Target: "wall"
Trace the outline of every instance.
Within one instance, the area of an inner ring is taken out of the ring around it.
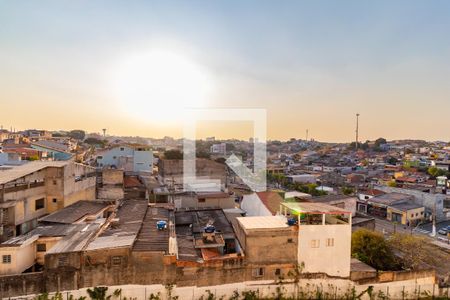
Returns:
[[[34,265],[35,257],[35,245],[33,240],[27,243],[17,247],[0,247],[0,275],[11,274],[17,274],[21,273],[27,269]],[[11,264],[4,264],[2,260],[2,255],[11,255]]]
[[[277,298],[280,294],[285,298],[291,297],[297,299],[354,299],[360,295],[359,299],[417,299],[420,294],[423,298],[425,295],[434,296],[448,297],[449,289],[440,289],[434,283],[432,275],[416,278],[412,278],[390,283],[382,283],[356,284],[350,280],[322,278],[304,278],[297,283],[287,282],[277,283],[272,280],[256,281],[247,281],[218,285],[212,285],[200,287],[196,286],[174,286],[170,287],[158,284],[148,285],[124,285],[108,286],[107,295],[112,295],[114,291],[121,290],[121,298],[142,299],[147,299],[152,295],[159,295],[160,299],[169,299],[169,295],[180,300],[205,299],[212,297],[216,299],[232,299],[237,293],[242,299],[245,294],[252,298],[249,292],[253,290],[255,297]],[[71,294],[75,299],[83,296],[88,298],[87,289],[62,291],[63,298],[69,298]],[[25,299],[34,299],[34,296],[30,296]],[[371,286],[373,292],[367,293]],[[39,275],[32,275],[39,279]],[[18,285],[19,290],[22,285]]]
[[[41,293],[44,291],[43,287],[45,286],[44,279],[44,274],[41,272],[37,272],[35,273],[31,273],[15,275],[7,276],[0,276],[0,299],[14,296],[30,294],[36,294]]]
[[[153,167],[153,155],[152,151],[143,151],[135,150],[134,153],[134,172],[147,171],[152,171]]]
[[[304,263],[304,272],[314,273],[323,272],[331,276],[349,277],[350,273],[351,245],[351,225],[299,225],[298,253],[298,260],[299,264]],[[328,247],[326,243],[328,238],[334,238],[334,246]],[[311,240],[319,240],[319,246],[315,248],[312,247]]]
[[[298,235],[297,231],[287,228],[286,230],[278,229],[272,229],[253,231],[254,230],[239,235],[239,240],[243,241],[242,246],[245,252],[246,261],[250,264],[278,264],[285,263],[296,264],[297,260]]]
[[[105,185],[118,185],[123,186],[124,180],[124,174],[123,170],[117,169],[103,169],[102,172],[102,183]]]

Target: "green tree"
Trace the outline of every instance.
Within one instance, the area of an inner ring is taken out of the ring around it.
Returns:
[[[391,270],[397,268],[394,255],[391,249],[382,234],[367,230],[368,229],[359,229],[352,233],[352,243],[351,247],[352,251],[352,256],[369,265],[378,270]]]
[[[354,189],[351,187],[346,187],[346,186],[342,188],[342,193],[345,195],[352,195],[354,193]]]
[[[104,147],[106,145],[106,141],[91,137],[86,139],[85,138],[84,143],[91,145],[98,145],[102,147]]]
[[[174,160],[179,159],[183,159],[183,153],[181,151],[177,150],[168,150],[164,152],[164,157],[165,159]]]
[[[428,168],[428,174],[432,176],[434,178],[441,176],[443,176],[447,175],[447,172],[434,166]]]
[[[73,130],[68,133],[68,136],[74,139],[80,140],[84,140],[85,136],[85,131],[81,130]]]

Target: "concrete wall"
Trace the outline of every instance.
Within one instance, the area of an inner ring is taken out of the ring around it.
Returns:
[[[153,154],[151,150],[146,151],[140,150],[142,151],[136,150],[134,152],[134,172],[147,171],[152,171],[153,169]]]
[[[27,269],[34,265],[35,259],[35,245],[33,241],[18,247],[0,247],[0,275],[13,274],[17,274],[21,273]],[[3,255],[11,255],[11,263],[3,263]]]
[[[45,278],[43,272],[38,272],[36,273],[30,273],[17,275],[5,276],[0,276],[0,299],[14,296],[32,294],[38,294],[44,292],[45,282]],[[32,299],[34,297],[29,297]]]
[[[123,170],[117,169],[103,169],[102,172],[102,183],[105,185],[122,185],[123,187],[124,179],[124,174]]]
[[[433,274],[409,274],[404,280],[386,283],[381,282],[360,284],[344,279],[339,279],[306,277],[295,283],[287,281],[280,283],[269,280],[247,280],[239,282],[219,285],[197,286],[184,286],[174,285],[170,288],[161,284],[145,285],[124,285],[108,286],[107,295],[112,295],[114,291],[121,289],[121,298],[142,299],[148,299],[151,294],[158,295],[162,299],[169,299],[169,295],[180,300],[207,299],[210,294],[216,299],[230,299],[237,293],[241,299],[245,295],[252,291],[256,297],[277,298],[281,294],[283,298],[308,299],[353,299],[360,295],[359,299],[418,299],[420,294],[423,298],[427,295],[434,296],[448,297],[450,289],[441,289],[435,284]],[[88,298],[87,287],[77,290],[62,291],[63,297],[68,297],[72,295],[75,299],[83,296]],[[28,276],[27,281],[31,291],[33,283],[37,283],[42,277],[39,272]],[[20,292],[21,288],[26,285],[21,282],[27,277],[13,277],[16,283],[14,287]],[[6,290],[3,294],[4,298],[10,294]],[[370,287],[372,287],[372,293],[368,293]],[[26,299],[34,299],[34,296],[30,296]],[[3,280],[0,284],[7,281]],[[54,295],[51,292],[50,297]],[[413,275],[417,275],[414,279]]]
[[[272,230],[268,229],[259,231],[251,231],[246,233],[239,227],[237,235],[243,249],[244,249],[246,261],[250,264],[290,264],[295,265],[297,261],[298,233],[290,228],[284,230],[276,229]]]
[[[349,277],[350,273],[351,245],[351,225],[299,225],[298,252],[298,261],[300,265],[304,264],[304,272],[313,273],[323,272],[331,276]],[[333,246],[327,245],[327,239],[333,239]]]

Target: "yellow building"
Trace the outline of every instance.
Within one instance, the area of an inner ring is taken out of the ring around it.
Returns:
[[[419,223],[423,219],[425,215],[425,209],[423,206],[413,203],[408,202],[404,203],[400,203],[391,205],[387,207],[387,220],[398,223],[404,225],[415,225]]]

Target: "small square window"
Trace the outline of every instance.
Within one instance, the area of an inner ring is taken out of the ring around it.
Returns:
[[[328,238],[326,242],[326,246],[329,247],[334,247],[334,238]]]
[[[46,252],[46,244],[44,243],[40,244],[37,244],[37,252]]]
[[[35,210],[43,209],[45,206],[44,202],[44,198],[39,199],[35,200]]]
[[[5,264],[11,264],[11,255],[3,255],[2,258],[2,263]]]
[[[53,185],[57,185],[57,181],[55,180],[53,180]]]
[[[122,262],[122,257],[120,256],[113,256],[112,259],[112,265],[115,266],[120,266]]]
[[[199,198],[198,201],[200,203],[205,203],[206,201],[206,199],[204,198]]]
[[[57,198],[53,198],[52,201],[53,203],[57,203]]]
[[[291,238],[290,238],[286,241],[289,243],[293,243],[293,239]]]
[[[281,274],[281,269],[277,268],[275,271],[275,275],[278,276],[282,275]]]
[[[124,151],[124,148],[122,147],[121,146],[120,151]]]
[[[263,277],[264,275],[264,268],[255,268],[257,269],[253,269],[253,277]]]
[[[313,248],[319,248],[320,246],[320,240],[316,239],[312,240],[310,242],[310,247]]]

